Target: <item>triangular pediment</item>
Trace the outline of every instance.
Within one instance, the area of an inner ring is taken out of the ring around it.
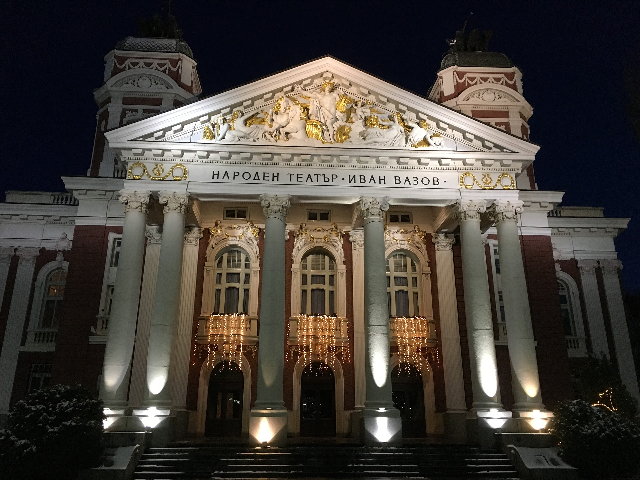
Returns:
[[[231,145],[264,145],[285,147],[312,147],[350,149],[377,149],[384,150],[476,152],[536,154],[537,146],[395,86],[330,57],[324,57],[160,115],[108,132],[107,137],[112,148],[121,149],[146,147],[153,148],[207,149],[214,146]]]

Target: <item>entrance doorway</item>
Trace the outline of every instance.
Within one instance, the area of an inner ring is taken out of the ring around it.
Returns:
[[[328,365],[321,362],[312,362],[303,371],[301,377],[300,422],[300,435],[308,437],[327,436],[336,436],[335,396],[335,380],[334,373]]]
[[[426,428],[424,398],[423,381],[422,376],[418,369],[411,365],[403,364],[394,368],[391,375],[392,383],[392,397],[394,405],[400,412],[401,416],[403,437],[424,437],[426,433]]]
[[[205,436],[228,437],[241,436],[242,422],[244,378],[239,366],[233,362],[222,362],[215,366],[210,376],[209,381],[207,404],[207,411],[205,423]]]

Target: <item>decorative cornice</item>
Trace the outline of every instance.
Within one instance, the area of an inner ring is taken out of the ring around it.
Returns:
[[[352,250],[360,250],[364,248],[364,229],[354,229],[349,232],[349,239],[352,244]]]
[[[425,259],[428,258],[426,250],[426,232],[422,231],[416,224],[412,230],[398,229],[385,229],[385,250],[393,247],[406,248],[414,247],[416,249],[423,255]]]
[[[128,191],[122,190],[120,193],[119,201],[125,204],[125,213],[133,211],[137,211],[146,214],[148,211],[148,207],[150,192],[148,191]]]
[[[577,261],[580,271],[581,275],[595,274],[595,270],[598,266],[598,261],[589,259],[582,259]]]
[[[374,221],[384,221],[384,214],[389,208],[389,204],[388,197],[361,197],[359,207],[362,216],[365,222]]]
[[[162,238],[161,227],[158,225],[146,225],[145,235],[147,239],[147,244],[160,244]]]
[[[598,261],[604,275],[617,275],[622,268],[622,262],[617,259],[606,259]]]
[[[160,192],[159,197],[159,204],[165,204],[163,209],[163,213],[166,214],[172,212],[180,213],[181,214],[185,214],[188,208],[189,204],[189,194],[182,194],[174,192]]]
[[[265,218],[276,218],[286,223],[286,217],[287,217],[290,205],[290,195],[269,195],[263,194],[260,198]]]
[[[523,209],[523,201],[505,201],[497,200],[491,207],[489,211],[489,217],[491,221],[497,224],[506,221],[517,221],[518,215],[522,213]]]
[[[449,235],[441,233],[439,233],[432,237],[434,242],[436,251],[451,251],[452,247],[455,242],[455,238],[453,235]]]
[[[344,232],[339,229],[335,223],[329,228],[318,227],[314,228],[308,228],[306,223],[302,223],[299,228],[295,233],[294,245],[292,255],[292,259],[297,259],[302,250],[310,246],[329,246],[339,256],[335,260],[338,265],[344,264],[344,256],[342,238]]]
[[[463,201],[459,201],[456,205],[456,217],[461,221],[465,221],[469,220],[480,221],[480,214],[486,212],[486,202],[483,200],[467,200]]]
[[[188,246],[198,246],[199,242],[203,235],[203,229],[199,227],[188,227],[184,235],[184,244]]]

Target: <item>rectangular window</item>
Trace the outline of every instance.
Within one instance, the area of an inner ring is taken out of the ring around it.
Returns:
[[[307,219],[310,221],[329,221],[330,219],[330,211],[324,210],[309,210]]]
[[[227,284],[234,283],[240,283],[240,274],[241,273],[238,272],[234,273],[227,273],[226,276],[226,282]]]
[[[306,314],[307,298],[307,290],[302,290],[301,293],[301,306],[300,313],[302,314]]]
[[[397,286],[408,286],[408,278],[406,277],[394,277],[394,285]]]
[[[408,292],[403,290],[399,290],[395,292],[396,316],[401,317],[406,317],[410,316],[409,309],[409,299]]]
[[[222,283],[222,273],[216,273],[216,282],[214,282],[218,285]]]
[[[225,298],[224,313],[229,314],[238,313],[239,289],[236,287],[227,287],[225,290]]]
[[[250,274],[245,274],[244,277],[244,284],[246,285],[250,284]]]
[[[243,220],[247,219],[247,208],[224,208],[224,219],[234,220],[235,219],[239,219]]]
[[[388,217],[388,223],[411,223],[411,213],[407,212],[389,212]]]
[[[335,303],[335,292],[333,291],[329,291],[329,313],[330,315],[334,315],[336,314]]]
[[[221,289],[217,289],[215,290],[214,299],[214,305],[213,314],[219,314],[220,310],[220,305]]]
[[[121,247],[121,243],[122,239],[120,238],[115,238],[113,244],[111,255],[110,263],[110,267],[117,267],[119,262],[119,258]]]
[[[243,292],[243,304],[242,313],[248,314],[249,293],[250,292],[249,289],[244,289]]]
[[[28,392],[29,394],[33,393],[38,390],[45,388],[49,385],[51,377],[51,364],[32,364],[31,366],[28,383]]]
[[[325,315],[325,289],[311,289],[311,310],[313,315]]]
[[[418,292],[413,292],[413,302],[414,312],[414,316],[418,316],[420,315],[419,308],[419,297]]]
[[[311,275],[311,284],[314,285],[320,284],[324,285],[325,283],[325,276],[323,275]]]

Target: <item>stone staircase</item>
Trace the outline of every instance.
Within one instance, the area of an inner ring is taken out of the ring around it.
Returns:
[[[481,451],[476,447],[468,445],[421,445],[397,447],[365,447],[349,444],[288,446],[284,448],[254,448],[238,445],[219,445],[191,443],[183,443],[164,448],[150,448],[142,457],[135,471],[134,480],[149,479],[282,478],[392,478],[487,479],[518,479],[518,474],[503,453]]]

